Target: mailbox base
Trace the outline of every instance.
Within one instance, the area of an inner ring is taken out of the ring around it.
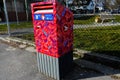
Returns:
[[[58,58],[52,57],[45,54],[39,53],[37,53],[38,68],[39,72],[43,73],[44,74],[57,80],[60,80],[65,77],[66,74],[72,70],[73,64],[73,51],[72,51],[68,53],[67,53],[64,55]]]

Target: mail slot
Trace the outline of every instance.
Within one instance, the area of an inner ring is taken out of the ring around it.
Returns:
[[[38,65],[40,72],[41,72],[49,76],[59,80],[60,79],[71,69],[71,67],[73,59],[73,53],[72,55],[73,49],[73,15],[71,11],[60,3],[56,1],[51,2],[51,0],[50,1],[42,2],[33,3],[31,4],[32,14],[34,30],[34,34],[36,47],[38,57]]]

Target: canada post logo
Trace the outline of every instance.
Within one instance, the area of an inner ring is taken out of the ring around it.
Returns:
[[[42,15],[40,14],[34,14],[34,20],[42,20]]]

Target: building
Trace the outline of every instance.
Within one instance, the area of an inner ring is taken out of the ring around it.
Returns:
[[[4,21],[4,15],[3,4],[2,0],[0,0],[0,21]]]
[[[25,5],[24,5],[24,0],[17,0],[14,2],[14,0],[6,0],[7,13],[8,12],[9,21],[16,21],[17,18],[16,17],[18,17],[19,21],[26,20],[26,12],[25,12]],[[2,21],[5,21],[5,12],[4,11],[3,1],[0,2],[0,5],[2,5],[1,7],[1,12],[0,12],[0,15],[2,15],[2,16],[0,16],[2,20]],[[17,10],[17,16],[16,16],[16,10]],[[16,6],[16,9],[15,9],[15,6]],[[17,5],[17,6],[16,5]]]
[[[18,19],[20,21],[32,20],[31,19],[31,11],[30,4],[33,2],[42,1],[40,0],[5,0],[6,5],[5,5],[7,9],[9,21],[16,21]],[[3,0],[0,0],[0,20],[4,22],[5,21],[5,17],[4,6]]]

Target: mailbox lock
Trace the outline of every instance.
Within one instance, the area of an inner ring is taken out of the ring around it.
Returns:
[[[37,28],[41,28],[41,26],[37,26]]]

